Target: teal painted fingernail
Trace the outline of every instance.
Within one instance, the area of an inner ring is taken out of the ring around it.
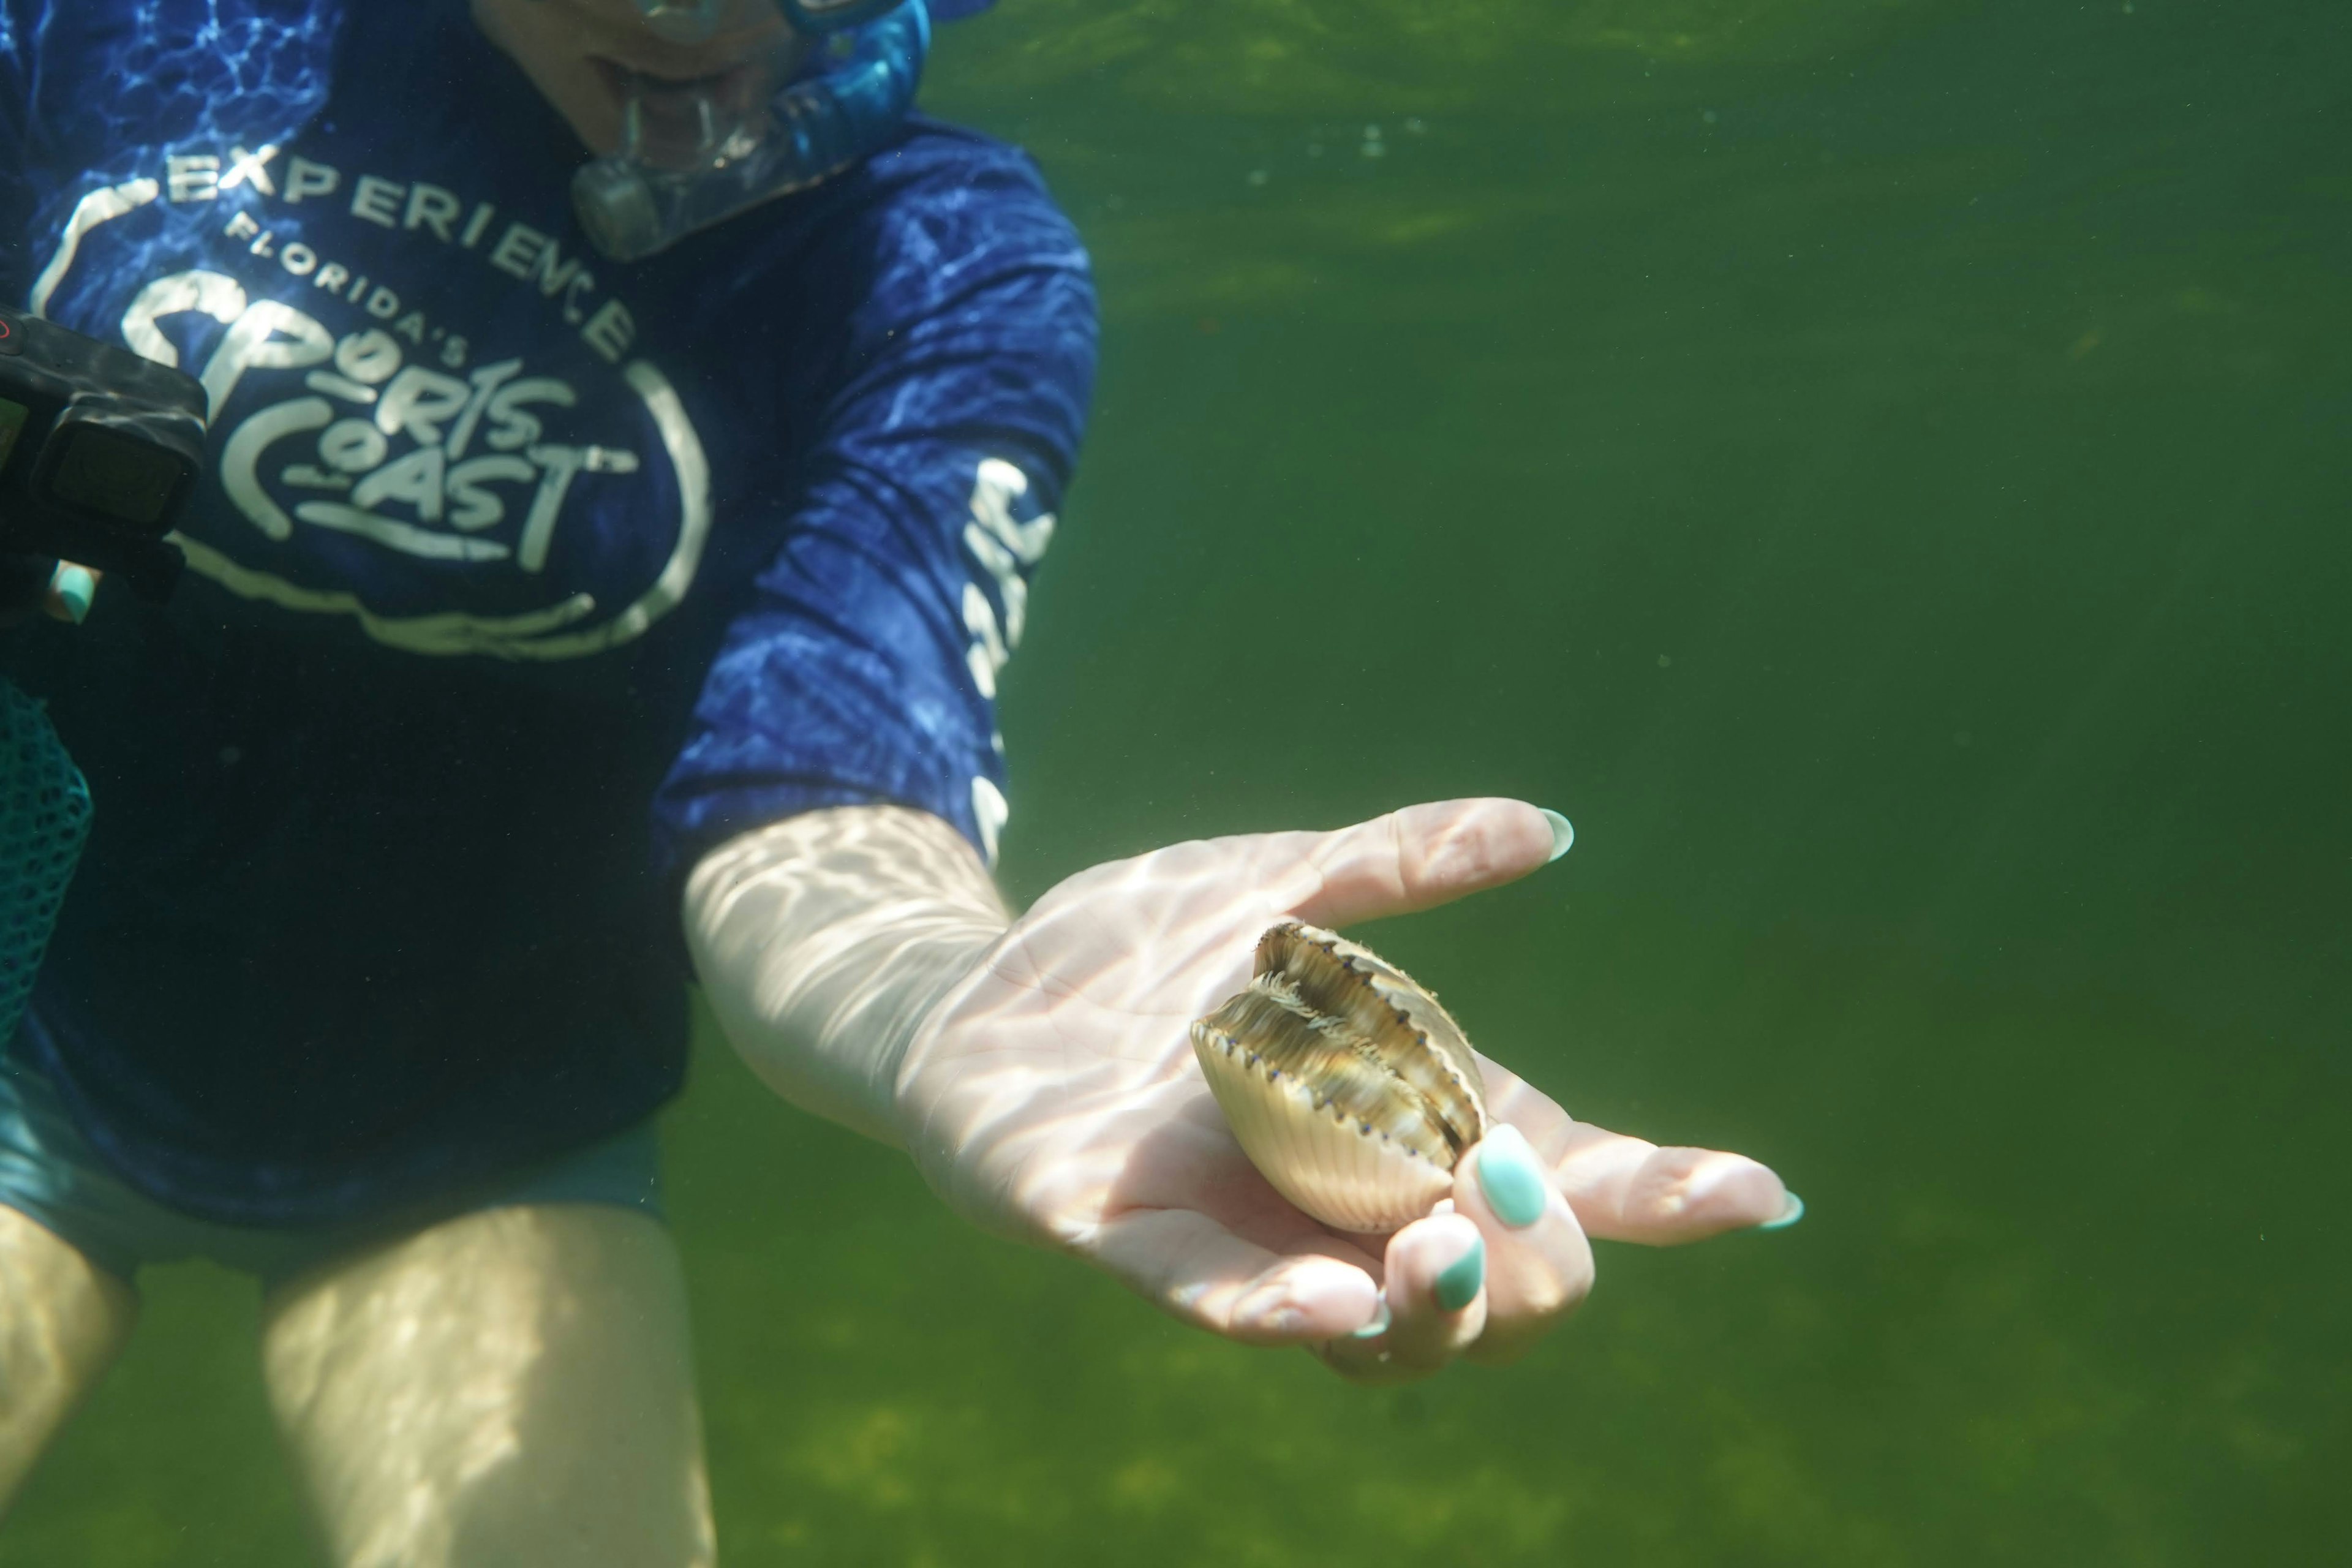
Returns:
[[[54,572],[51,585],[71,621],[78,625],[85,620],[94,598],[97,580],[86,567],[62,563]]]
[[[1480,1237],[1464,1256],[1439,1272],[1434,1282],[1435,1300],[1442,1310],[1449,1312],[1461,1310],[1471,1303],[1483,1287],[1485,1252],[1484,1240]]]
[[[1391,1325],[1392,1315],[1384,1294],[1378,1301],[1375,1316],[1370,1322],[1350,1332],[1349,1338],[1360,1340],[1373,1339],[1387,1331]]]
[[[1801,1219],[1805,1213],[1805,1205],[1801,1198],[1792,1192],[1786,1193],[1786,1203],[1782,1213],[1774,1218],[1761,1223],[1754,1228],[1767,1231],[1780,1230],[1792,1226]]]
[[[1538,808],[1550,828],[1553,845],[1548,862],[1556,861],[1567,853],[1574,841],[1574,827],[1563,815],[1547,808]]]
[[[1547,1207],[1548,1194],[1542,1170],[1531,1147],[1515,1126],[1496,1124],[1480,1145],[1475,1169],[1479,1186],[1489,1207],[1505,1225],[1516,1229],[1527,1228],[1541,1218]]]

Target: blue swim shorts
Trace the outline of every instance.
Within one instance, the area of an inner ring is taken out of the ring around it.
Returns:
[[[199,1258],[258,1277],[266,1289],[330,1259],[416,1229],[415,1217],[390,1226],[381,1220],[291,1227],[250,1227],[210,1222],[157,1202],[125,1184],[82,1138],[47,1077],[12,1050],[0,1051],[0,1206],[16,1209],[74,1246],[94,1263],[129,1281],[140,1267]],[[658,1142],[651,1118],[611,1138],[545,1161],[454,1199],[446,1209],[425,1215],[424,1224],[489,1208],[553,1203],[594,1203],[631,1208],[662,1220]]]

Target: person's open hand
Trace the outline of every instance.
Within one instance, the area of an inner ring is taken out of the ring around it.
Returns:
[[[908,1144],[929,1180],[958,1208],[988,1228],[1086,1258],[1181,1319],[1245,1342],[1310,1344],[1343,1374],[1370,1379],[1425,1375],[1458,1354],[1488,1361],[1518,1353],[1585,1297],[1594,1271],[1588,1237],[1673,1244],[1792,1217],[1797,1205],[1770,1169],[1737,1154],[1658,1146],[1575,1121],[1549,1098],[1482,1056],[1490,1108],[1500,1127],[1460,1162],[1451,1206],[1382,1238],[1339,1233],[1298,1212],[1257,1173],[1231,1134],[1197,1068],[1188,1026],[1246,983],[1258,936],[1286,916],[1332,928],[1424,909],[1528,874],[1554,855],[1546,815],[1514,800],[1471,800],[1416,806],[1341,831],[1255,835],[1183,844],[1086,871],[1058,885],[1012,927],[935,1010],[910,1046],[898,1079],[898,1110]]]

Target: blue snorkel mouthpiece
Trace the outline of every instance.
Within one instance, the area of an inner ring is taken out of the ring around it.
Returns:
[[[788,81],[764,101],[739,107],[724,101],[722,88],[709,84],[673,85],[631,77],[620,150],[581,167],[572,183],[575,210],[592,243],[608,258],[628,262],[652,256],[688,236],[775,197],[811,186],[863,161],[894,134],[914,100],[929,42],[929,18],[923,0],[777,0],[799,37],[831,45],[829,67],[817,75]],[[674,41],[692,41],[714,30],[725,0],[637,0],[650,27]],[[666,114],[674,121],[682,112],[691,117],[693,146],[683,157],[656,158],[649,123]]]

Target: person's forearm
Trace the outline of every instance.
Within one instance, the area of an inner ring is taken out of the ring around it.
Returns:
[[[887,1142],[904,1142],[892,1113],[898,1071],[909,1042],[934,1005],[962,978],[1011,920],[987,871],[965,838],[939,817],[902,807],[860,806],[814,811],[735,838],[703,858],[688,882],[683,907],[685,929],[700,981],[726,1036],[763,1079],[792,1103]]]

